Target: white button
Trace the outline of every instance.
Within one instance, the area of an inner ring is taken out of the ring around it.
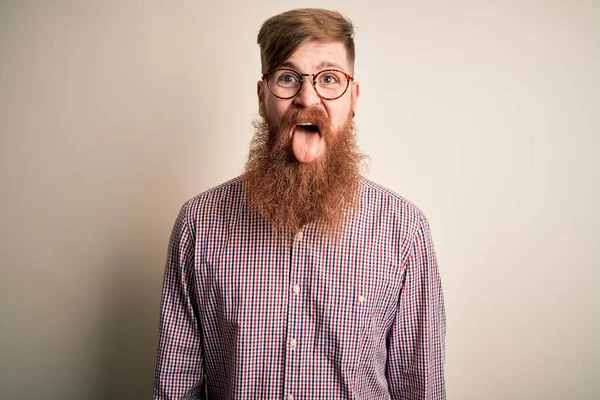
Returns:
[[[290,339],[289,344],[289,346],[293,349],[295,348],[297,343],[296,339]]]
[[[303,231],[299,231],[296,235],[296,240],[298,241],[302,241],[303,237]]]
[[[294,400],[294,396],[292,395],[288,395],[287,398],[287,400]]]
[[[365,297],[361,295],[361,296],[358,297],[358,301],[361,305],[365,300]]]
[[[296,295],[298,295],[300,291],[300,289],[299,285],[294,285],[293,288],[293,293]]]

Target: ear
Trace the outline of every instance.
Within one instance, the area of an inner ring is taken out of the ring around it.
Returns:
[[[360,94],[360,87],[359,82],[355,81],[352,81],[351,94],[351,109],[355,114],[357,104]]]
[[[260,81],[257,81],[257,93],[259,109],[259,114],[264,117],[262,114],[262,110],[264,110],[264,94],[265,96],[264,89],[264,83],[262,80],[258,80]]]

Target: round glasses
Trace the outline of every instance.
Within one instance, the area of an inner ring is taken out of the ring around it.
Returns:
[[[353,77],[339,70],[333,69],[327,69],[314,74],[303,74],[291,69],[278,69],[262,75],[262,79],[266,80],[268,88],[273,95],[281,99],[290,99],[296,96],[300,92],[304,77],[313,77],[312,82],[316,92],[322,99],[333,100],[340,98],[346,92]]]

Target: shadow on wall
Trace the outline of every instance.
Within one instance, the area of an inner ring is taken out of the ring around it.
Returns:
[[[160,301],[160,287],[155,284],[157,280],[143,276],[145,272],[151,273],[149,266],[162,258],[156,257],[149,261],[143,247],[137,246],[117,254],[115,261],[116,273],[110,284],[110,297],[106,299],[104,315],[100,318],[97,349],[98,353],[97,389],[92,397],[98,399],[147,399],[152,397],[152,393]],[[160,248],[166,247],[166,243],[160,243]],[[152,271],[156,271],[153,265]]]
[[[114,226],[106,258],[107,262],[104,289],[101,315],[97,316],[96,350],[95,392],[90,397],[96,399],[147,399],[152,397],[152,393],[162,284],[169,237],[181,200],[173,199],[181,194],[179,185],[182,180],[174,179],[176,172],[167,166],[156,165],[148,168],[146,177],[126,188],[126,201],[121,202],[118,226]]]

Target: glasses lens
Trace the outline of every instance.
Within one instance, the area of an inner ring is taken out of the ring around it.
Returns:
[[[337,98],[343,94],[347,88],[348,84],[348,80],[345,74],[340,71],[330,70],[321,72],[315,77],[316,85],[316,89],[320,96],[327,99]]]
[[[270,75],[268,82],[269,87],[273,94],[280,97],[286,98],[295,96],[299,90],[301,85],[301,76],[293,70],[276,70],[274,73]]]

